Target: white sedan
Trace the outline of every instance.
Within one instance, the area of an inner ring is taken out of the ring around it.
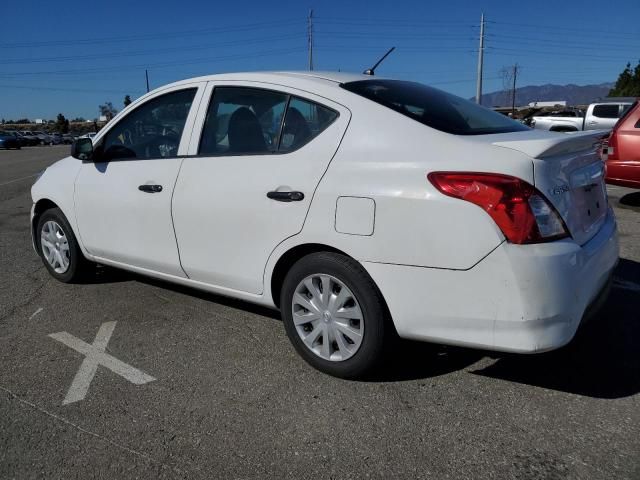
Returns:
[[[52,276],[64,282],[80,281],[95,262],[280,309],[289,339],[306,362],[327,373],[350,378],[364,375],[382,360],[385,344],[395,335],[405,338],[513,352],[537,352],[558,348],[571,340],[583,318],[604,298],[619,254],[616,223],[606,195],[602,164],[597,155],[599,133],[561,134],[534,130],[456,96],[416,83],[352,74],[311,72],[224,74],[186,80],[154,90],[127,107],[92,139],[77,139],[70,156],[49,167],[32,188],[33,205],[31,218],[34,246]]]

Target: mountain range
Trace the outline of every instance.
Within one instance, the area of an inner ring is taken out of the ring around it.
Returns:
[[[534,85],[522,87],[516,89],[516,106],[524,106],[531,102],[542,101],[566,101],[568,105],[577,105],[588,104],[606,97],[609,91],[615,85],[612,83],[603,83],[595,85],[577,85],[573,84],[563,85],[548,84],[537,86]],[[482,95],[482,105],[489,107],[504,106],[511,106],[511,96],[510,92],[500,91],[496,91]]]

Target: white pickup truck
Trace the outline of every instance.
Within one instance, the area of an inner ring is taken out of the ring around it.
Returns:
[[[590,130],[611,129],[626,110],[630,106],[632,102],[609,102],[605,103],[594,103],[590,104],[585,114],[580,110],[567,110],[560,112],[550,112],[545,115],[538,115],[531,118],[529,125],[533,128],[537,129],[561,132],[568,132],[586,130]]]

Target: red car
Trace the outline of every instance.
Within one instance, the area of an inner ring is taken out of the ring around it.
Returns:
[[[611,184],[640,189],[640,101],[636,101],[627,111],[615,125],[609,137],[603,145],[603,158],[606,162],[606,182]]]

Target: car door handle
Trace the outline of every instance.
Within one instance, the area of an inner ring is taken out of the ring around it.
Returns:
[[[274,200],[283,202],[300,201],[304,199],[304,194],[299,191],[271,191],[267,193],[267,197]]]
[[[153,185],[145,184],[139,186],[138,189],[143,192],[150,193],[158,193],[162,191],[163,187],[160,185]]]

